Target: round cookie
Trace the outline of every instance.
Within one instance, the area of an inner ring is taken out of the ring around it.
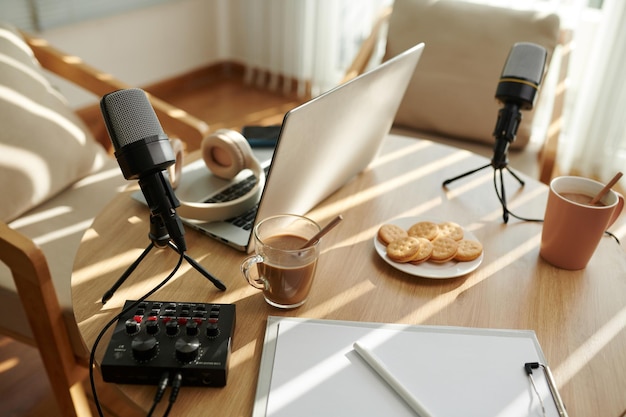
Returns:
[[[416,265],[426,261],[431,257],[433,246],[430,240],[420,237],[416,239],[418,239],[420,243],[419,249],[413,258],[409,262]]]
[[[385,245],[387,245],[393,241],[404,237],[408,236],[407,231],[396,225],[392,224],[384,224],[379,228],[377,236],[379,241]]]
[[[443,222],[438,225],[439,231],[439,236],[444,236],[449,237],[459,242],[464,236],[463,230],[461,226],[453,222]]]
[[[431,256],[429,260],[437,263],[443,263],[452,260],[455,256],[457,252],[458,246],[458,242],[452,238],[445,236],[439,236],[432,241],[433,250]]]
[[[477,241],[464,239],[460,241],[459,240],[458,245],[457,253],[454,259],[460,262],[467,262],[472,261],[476,259],[482,254],[483,248],[481,243]]]
[[[439,228],[437,224],[433,222],[427,221],[422,221],[412,225],[408,230],[408,236],[427,238],[425,239],[432,240],[439,235]]]
[[[419,240],[416,238],[408,236],[401,238],[393,241],[387,245],[387,256],[392,260],[396,262],[403,263],[409,262],[416,254],[418,252],[420,244]]]

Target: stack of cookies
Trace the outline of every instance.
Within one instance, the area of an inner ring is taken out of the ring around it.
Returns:
[[[460,262],[468,262],[476,259],[482,254],[483,248],[479,241],[464,239],[464,233],[462,227],[453,222],[447,222],[437,223],[429,221],[421,221],[412,225],[406,230],[394,224],[383,224],[378,231],[378,239],[386,248],[387,255],[393,262],[419,264],[426,261],[438,263],[443,263],[453,260]]]

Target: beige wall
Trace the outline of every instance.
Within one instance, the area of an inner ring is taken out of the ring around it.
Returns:
[[[184,0],[167,4],[163,4],[119,15],[48,30],[39,34],[58,48],[80,57],[88,64],[109,73],[131,85],[142,86],[198,68],[227,57],[230,52],[229,18],[229,0]],[[74,108],[92,103],[100,99],[59,80],[54,80]]]

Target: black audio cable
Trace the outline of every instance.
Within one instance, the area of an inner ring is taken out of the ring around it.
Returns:
[[[522,217],[515,214],[509,210],[506,202],[504,186],[504,181],[502,173],[502,170],[494,170],[493,175],[493,183],[495,191],[497,197],[500,202],[506,217],[508,220],[508,215],[517,218],[518,220],[530,222],[543,222],[543,219]],[[498,171],[500,174],[500,191],[498,188],[497,175]]]
[[[176,400],[182,384],[182,376],[180,372],[177,372],[174,376],[171,386],[172,386],[171,392],[170,394],[168,407],[162,417],[167,417],[169,414]]]
[[[167,388],[169,381],[169,373],[165,372],[161,377],[159,381],[157,386],[157,390],[151,407],[146,417],[151,417],[156,407],[161,400]]]
[[[166,278],[160,283],[152,289],[114,317],[111,321],[106,324],[98,335],[91,349],[89,361],[89,373],[90,381],[94,402],[99,416],[104,417],[104,415],[99,401],[95,384],[94,374],[95,360],[95,355],[97,347],[102,338],[111,325],[117,322],[121,317],[137,307],[138,304],[144,301],[170,281],[180,268],[184,259],[183,252],[182,252],[176,265]]]

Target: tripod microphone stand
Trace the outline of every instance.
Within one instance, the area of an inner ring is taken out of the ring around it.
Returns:
[[[494,136],[496,140],[494,148],[494,155],[490,163],[444,181],[441,185],[444,187],[457,180],[478,172],[491,166],[494,170],[494,187],[501,204],[503,212],[503,222],[507,223],[511,213],[507,208],[505,187],[504,182],[503,170],[509,172],[518,182],[522,187],[526,184],[517,174],[508,167],[508,148],[510,144],[515,138],[518,126],[521,120],[521,116],[520,107],[514,104],[509,104],[499,110],[497,123],[494,132]],[[497,178],[498,172],[500,179],[500,190],[498,193]]]
[[[163,222],[160,215],[150,214],[150,230],[149,237],[151,242],[142,253],[127,269],[122,275],[102,297],[102,304],[104,304],[112,297],[115,292],[125,281],[154,247],[161,249],[169,248],[180,254],[181,253],[176,245],[172,243],[171,239]],[[213,276],[207,271],[194,259],[183,252],[182,255],[187,262],[210,281],[221,291],[227,290],[225,284]]]
[[[503,170],[507,171],[524,187],[524,182],[512,171],[508,167],[507,151],[509,146],[515,139],[518,127],[521,120],[521,110],[531,110],[534,105],[536,94],[544,72],[547,55],[546,49],[539,45],[526,42],[519,42],[514,44],[508,56],[497,87],[495,95],[496,99],[504,105],[499,111],[495,129],[493,134],[495,138],[494,155],[490,163],[443,182],[444,187],[456,180],[492,166],[494,170],[494,188],[502,206],[504,223],[508,222],[509,214],[522,220],[539,221],[535,219],[525,219],[515,215],[507,209]],[[498,191],[497,176],[498,171],[500,176],[500,191]]]

